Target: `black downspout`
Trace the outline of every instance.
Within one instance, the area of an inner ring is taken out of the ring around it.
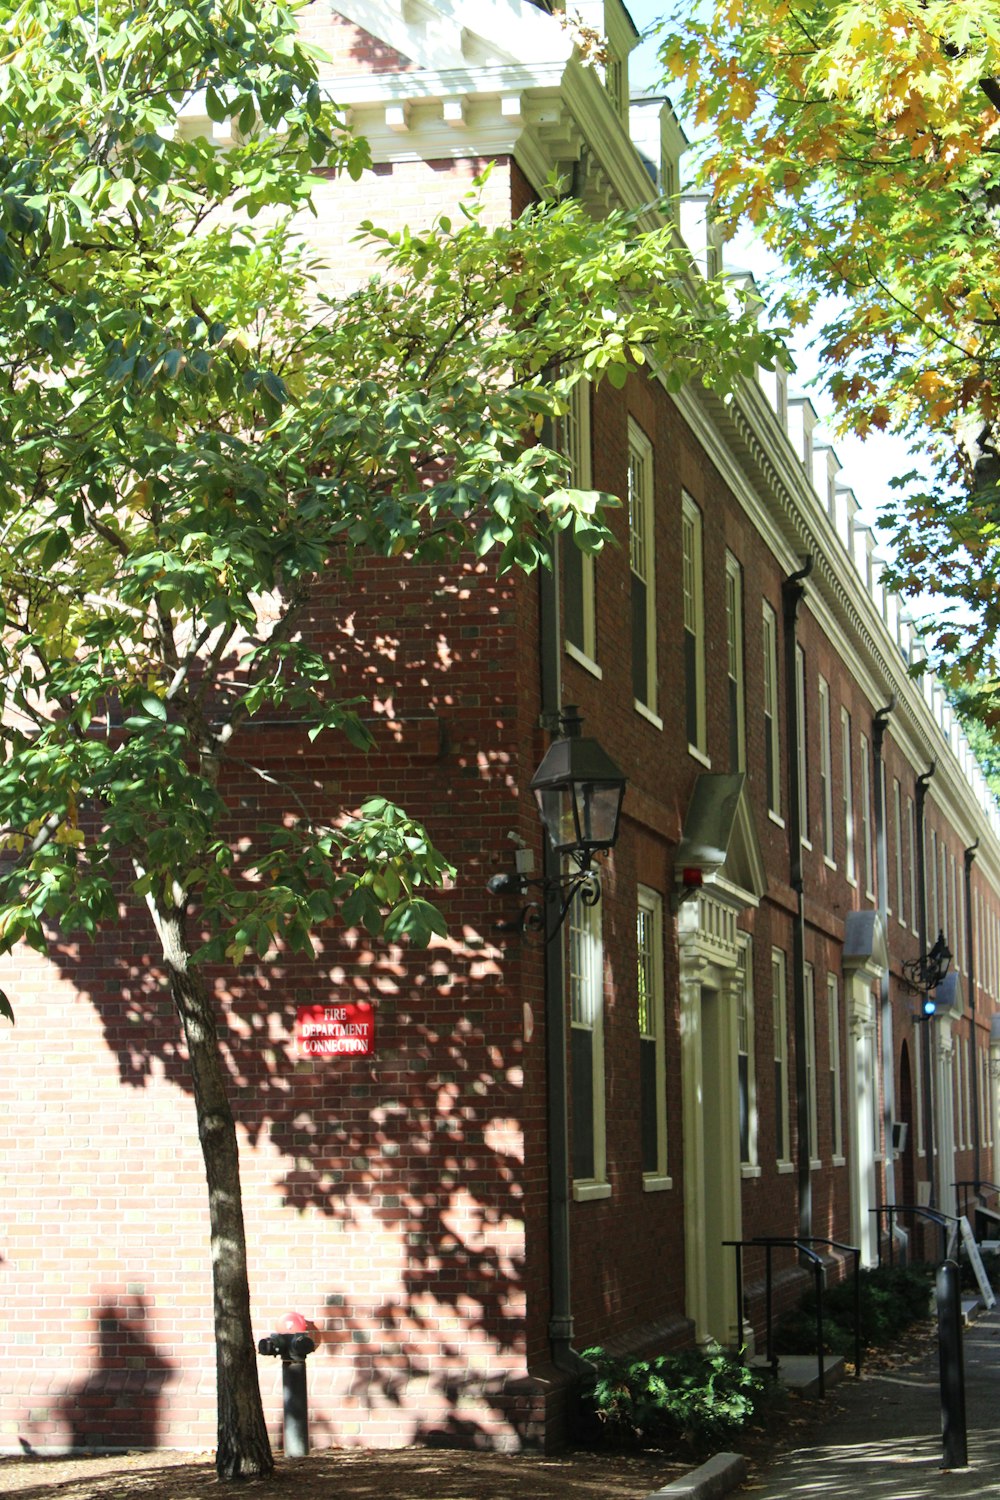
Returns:
[[[878,907],[886,940],[886,960],[881,979],[881,1024],[885,1202],[896,1203],[895,1172],[892,1131],[895,1114],[895,1062],[891,992],[891,976],[888,957],[888,866],[886,840],[886,791],[883,752],[884,739],[890,716],[895,706],[895,694],[891,694],[889,703],[875,714],[872,721],[873,764],[875,779],[875,828]]]
[[[932,761],[928,771],[917,777],[915,791],[915,807],[916,811],[919,950],[922,959],[928,952],[924,812],[928,785],[936,770],[936,761]],[[922,1074],[922,1088],[924,1104],[925,1136],[925,1148],[928,1177],[928,1207],[934,1208],[936,1203],[934,1122],[932,1110],[933,1104],[932,1043],[931,1016],[922,1016],[919,1023],[925,1025]]]
[[[974,1191],[978,1198],[981,1181],[981,1134],[978,1053],[976,1041],[976,1018],[977,1012],[975,954],[975,935],[973,917],[972,884],[972,869],[979,843],[978,837],[973,844],[964,850],[966,950],[968,974],[970,1023],[969,1052],[971,1079],[971,1095],[973,1115],[973,1169]]]
[[[802,848],[799,725],[796,648],[797,644],[796,627],[798,609],[805,593],[804,582],[812,570],[815,560],[810,555],[804,559],[802,568],[787,577],[782,584],[788,752],[790,883],[796,895],[796,912],[793,924],[792,961],[794,1033],[796,1057],[796,1097],[799,1235],[807,1239],[812,1234],[811,1151],[806,1038],[805,943],[804,887]]]
[[[563,942],[553,941],[544,944],[544,994],[546,1050],[546,1117],[548,1148],[548,1179],[550,1310],[548,1331],[553,1365],[563,1371],[576,1375],[591,1368],[572,1346],[574,1331],[571,1296],[570,1177],[567,1059],[568,1044]],[[541,722],[551,733],[559,732],[561,703],[558,548],[553,542],[551,568],[539,567],[539,650]],[[548,838],[543,838],[543,877],[559,879],[559,859]]]

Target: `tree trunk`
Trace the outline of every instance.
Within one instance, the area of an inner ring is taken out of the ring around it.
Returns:
[[[198,972],[189,966],[183,912],[160,913],[158,923],[172,994],[186,1037],[209,1198],[217,1375],[217,1474],[224,1480],[272,1473],[274,1467],[260,1395],[256,1351],[253,1339],[236,1129],[220,1052],[213,1003]]]

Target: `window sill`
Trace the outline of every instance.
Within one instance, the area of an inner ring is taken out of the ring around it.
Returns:
[[[824,854],[823,860],[826,867],[832,871],[837,871],[837,865],[834,859],[829,856]]]
[[[784,818],[779,814],[769,807],[768,814],[769,820],[781,829],[785,829],[786,826]]]
[[[567,639],[564,644],[566,654],[579,665],[598,680],[602,680],[603,672],[597,662],[581,649]]]
[[[762,1174],[762,1168],[758,1165],[747,1163],[742,1163],[740,1169],[741,1177],[745,1180],[755,1180],[760,1178]]]
[[[583,1202],[609,1198],[612,1192],[611,1183],[589,1181],[573,1182],[572,1191],[574,1201]]]
[[[664,729],[663,720],[652,710],[638,699],[633,699],[634,707],[636,712],[659,730]]]
[[[777,1171],[779,1175],[788,1175],[792,1173],[794,1169],[794,1164],[790,1161],[786,1161],[782,1160],[777,1163]]]
[[[710,770],[712,763],[710,758],[702,751],[697,747],[689,742],[687,747],[689,755],[705,768]]]
[[[810,1171],[817,1171],[822,1169],[823,1164],[820,1159],[810,1159],[809,1166]]]
[[[661,1176],[652,1174],[643,1176],[642,1187],[644,1193],[655,1193],[673,1189],[673,1179],[668,1176]]]
[[[807,836],[801,835],[800,838],[800,843],[802,847],[812,853],[813,846],[812,841]]]
[[[841,1155],[834,1155],[832,1159],[832,1165],[835,1167],[842,1167],[846,1165],[846,1158]]]

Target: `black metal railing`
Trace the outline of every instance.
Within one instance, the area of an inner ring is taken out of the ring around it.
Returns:
[[[890,1266],[895,1263],[895,1248],[894,1221],[897,1216],[906,1214],[925,1219],[938,1227],[941,1238],[939,1261],[946,1259],[952,1248],[952,1236],[956,1245],[958,1241],[959,1216],[925,1206],[902,1204],[881,1204],[869,1211],[877,1216],[878,1264],[883,1264],[883,1254],[882,1215],[887,1217],[888,1258]]]
[[[1000,1185],[980,1179],[979,1181],[962,1181],[951,1184],[960,1198],[963,1216],[969,1219],[970,1223],[975,1228],[974,1218],[969,1212],[970,1202],[973,1208],[973,1214],[980,1208],[987,1208],[991,1206],[983,1201],[985,1195],[1000,1196]]]
[[[722,1242],[727,1246],[734,1248],[736,1261],[737,1329],[741,1335],[743,1326],[743,1267],[745,1250],[765,1250],[766,1358],[773,1376],[777,1377],[779,1361],[774,1345],[773,1312],[773,1250],[778,1249],[793,1249],[811,1268],[815,1282],[816,1314],[817,1378],[819,1397],[825,1397],[825,1367],[823,1301],[826,1261],[812,1246],[819,1245],[854,1256],[854,1363],[855,1377],[860,1379],[862,1360],[860,1301],[860,1248],[830,1239],[817,1237],[758,1236],[748,1240]]]

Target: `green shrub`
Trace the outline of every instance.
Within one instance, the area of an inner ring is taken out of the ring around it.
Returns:
[[[880,1348],[894,1343],[911,1324],[928,1316],[931,1282],[926,1269],[885,1265],[860,1272],[860,1333],[863,1348]],[[823,1332],[825,1352],[852,1357],[854,1352],[854,1276],[850,1275],[823,1293]],[[816,1353],[816,1315],[815,1290],[811,1287],[797,1310],[782,1320],[775,1331],[775,1347],[781,1353]]]
[[[594,1419],[594,1434],[601,1442],[671,1444],[682,1441],[699,1451],[729,1440],[755,1418],[762,1404],[766,1389],[764,1379],[744,1366],[739,1359],[720,1349],[707,1352],[683,1351],[645,1360],[617,1359],[594,1347],[584,1354],[596,1367],[596,1381],[590,1400]]]

